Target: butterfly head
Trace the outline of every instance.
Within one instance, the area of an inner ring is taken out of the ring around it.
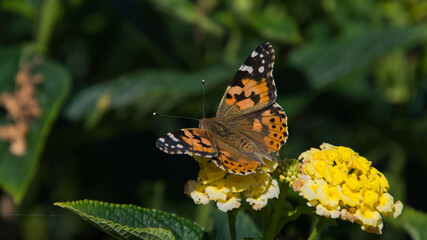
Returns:
[[[222,123],[215,118],[204,118],[200,120],[199,124],[199,128],[207,130],[213,133],[217,134],[221,136],[225,136],[229,131],[226,125]]]

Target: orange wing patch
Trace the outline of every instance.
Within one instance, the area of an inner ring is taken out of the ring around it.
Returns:
[[[255,118],[252,126],[252,130],[255,131],[259,132],[262,131],[263,127],[263,126],[260,120],[256,118]]]
[[[269,92],[269,88],[267,85],[266,79],[262,77],[261,81],[257,81],[253,79],[246,78],[241,80],[241,84],[235,86],[231,86],[227,89],[227,93],[225,97],[225,103],[229,105],[236,105],[240,110],[244,110],[252,107],[257,104],[267,102],[270,100]]]
[[[274,139],[270,137],[266,137],[265,136],[264,141],[268,148],[269,152],[272,152],[277,153],[280,149],[283,144],[281,144],[281,142]]]
[[[214,148],[212,148],[212,143],[208,139],[201,136],[200,133],[188,129],[184,129],[182,130],[184,134],[181,138],[184,142],[191,146],[191,150],[197,152],[213,153],[214,152]]]

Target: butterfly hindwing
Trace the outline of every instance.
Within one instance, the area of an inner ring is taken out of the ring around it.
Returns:
[[[265,108],[274,103],[276,96],[276,89],[272,74],[275,56],[272,46],[267,42],[256,48],[240,67],[226,90],[218,108],[216,117],[222,119],[231,120],[239,116]]]
[[[173,154],[185,154],[193,156],[202,156],[208,158],[212,158],[218,155],[215,145],[208,131],[202,129],[196,128],[188,128],[171,132],[158,139],[156,142],[156,147],[166,153]]]
[[[235,129],[238,128],[243,132],[245,136],[249,136],[252,142],[254,142],[256,147],[256,151],[266,156],[271,153],[278,155],[278,151],[285,143],[288,136],[287,117],[280,105],[276,103],[267,108],[247,115],[241,116],[231,123],[231,128]]]
[[[278,154],[279,150],[285,143],[287,139],[288,135],[287,117],[280,105],[275,102],[271,107],[261,112],[261,114],[257,117],[253,119],[258,119],[263,126],[263,128],[267,129],[266,133],[263,137],[264,144],[266,145],[269,153]]]
[[[247,156],[241,153],[235,149],[229,148],[223,148],[218,151],[218,156],[213,159],[213,162],[219,167],[225,170],[226,168],[229,173],[240,175],[244,175],[248,174],[253,173],[258,169],[260,163],[251,159]]]

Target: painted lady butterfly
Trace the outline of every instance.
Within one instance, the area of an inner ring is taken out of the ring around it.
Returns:
[[[217,166],[234,174],[244,175],[254,173],[261,164],[265,164],[263,159],[271,160],[278,157],[278,153],[281,147],[285,143],[288,136],[287,118],[281,106],[275,102],[277,96],[275,84],[272,74],[275,56],[272,46],[267,42],[257,47],[240,67],[226,90],[216,113],[216,117],[200,119],[199,128],[189,128],[171,132],[160,138],[156,142],[156,146],[161,150],[170,154],[185,154],[210,158]]]

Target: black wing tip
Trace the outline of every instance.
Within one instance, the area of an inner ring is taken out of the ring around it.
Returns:
[[[163,136],[162,138],[158,138],[155,143],[155,146],[160,150],[164,152],[165,152],[164,140]],[[163,142],[160,140],[163,139]]]
[[[264,54],[268,55],[271,59],[273,62],[275,58],[275,52],[272,45],[271,46],[270,42],[265,42],[257,47],[254,51],[255,52],[257,52],[259,54]],[[254,55],[257,56],[257,54]],[[252,56],[251,54],[250,58]],[[272,65],[271,68],[273,67]]]
[[[264,43],[258,46],[260,47],[257,48],[260,48],[265,51],[271,51],[275,52],[274,51],[273,47],[270,42],[266,42]]]
[[[264,43],[259,46],[264,46],[268,48],[272,48],[272,47],[271,43],[267,41],[267,42]]]
[[[155,142],[155,146],[157,147],[162,146],[162,144],[160,140],[158,138]]]

